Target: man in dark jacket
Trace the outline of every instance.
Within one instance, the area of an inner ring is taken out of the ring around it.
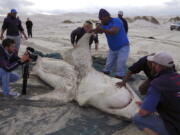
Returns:
[[[31,37],[32,39],[32,29],[33,25],[32,21],[28,18],[27,17],[26,26],[29,39]]]
[[[153,62],[152,67],[158,75],[152,81],[147,94],[140,108],[139,112],[135,115],[133,119],[135,124],[142,130],[149,135],[180,135],[180,74],[174,71],[173,67],[174,65],[173,58],[168,54],[164,52],[162,52],[152,56],[150,56],[146,59]],[[158,115],[154,112],[158,111]]]
[[[125,18],[123,18],[123,11],[118,11],[118,17],[122,20],[126,34],[128,33],[128,24]]]
[[[77,43],[82,36],[86,33],[90,32],[92,30],[93,26],[93,25],[90,21],[86,21],[83,26],[84,27],[79,27],[72,31],[71,36],[71,42],[74,48],[75,46],[76,48]],[[95,43],[95,49],[98,50],[98,45],[99,41],[98,40],[98,35],[96,34],[92,34],[94,35],[91,35],[89,42],[90,50],[91,48],[91,46],[94,41]]]
[[[10,82],[14,82],[18,80],[19,78],[20,77],[16,74],[14,73],[10,73],[14,70],[21,64],[24,62],[29,60],[29,56],[27,55],[23,55],[20,59],[17,55],[16,51],[15,44],[14,40],[10,39],[6,39],[4,40],[3,41],[1,46],[0,44],[0,85],[2,88],[4,97],[5,96],[16,96],[16,94],[10,92],[9,84]]]
[[[152,62],[147,60],[147,57],[155,54],[150,54],[152,55],[145,56],[141,58],[131,66],[128,69],[127,75],[122,79],[124,80],[115,84],[119,87],[127,86],[126,85],[126,83],[133,74],[136,74],[142,71],[144,72],[147,77],[147,80],[146,80],[141,84],[139,88],[139,92],[143,95],[145,95],[146,94],[149,87],[150,83],[153,79],[154,77],[154,73],[152,69]]]
[[[27,38],[27,37],[21,24],[21,22],[18,18],[17,20],[16,14],[17,16],[17,11],[14,9],[12,9],[9,16],[5,18],[2,26],[2,29],[0,37],[1,41],[3,39],[3,35],[6,30],[7,30],[6,37],[7,38],[12,39],[14,40],[16,44],[16,48],[17,52],[18,53],[20,46],[20,42],[21,38],[20,34],[21,32],[24,36],[26,40]]]

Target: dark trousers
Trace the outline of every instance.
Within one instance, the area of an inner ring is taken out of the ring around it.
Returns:
[[[32,39],[32,28],[27,28],[28,37],[31,37]]]

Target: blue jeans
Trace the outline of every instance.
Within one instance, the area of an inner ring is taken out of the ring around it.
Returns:
[[[116,51],[109,50],[109,53],[107,58],[105,67],[103,71],[105,72],[109,72],[109,74],[112,70],[114,64],[116,64],[116,76],[122,77],[126,75],[126,63],[129,55],[129,51],[130,49],[129,45],[125,45],[127,46],[123,46],[120,50]]]
[[[146,128],[150,129],[155,132],[159,134],[160,135],[169,135],[168,131],[166,129],[164,124],[162,120],[158,115],[154,114],[146,116],[143,117],[138,114],[137,114],[133,117],[133,121],[137,126],[140,130],[144,130]]]
[[[14,73],[8,72],[2,68],[0,68],[0,86],[2,87],[3,93],[4,95],[8,95],[10,91],[10,85],[9,87],[10,83],[10,82],[14,82],[18,80],[20,78],[19,75],[18,75]]]

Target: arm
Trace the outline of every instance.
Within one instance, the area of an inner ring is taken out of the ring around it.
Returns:
[[[133,74],[135,73],[132,73],[134,72],[128,71],[127,75],[123,78],[123,81],[116,83],[116,86],[122,88],[120,87],[126,86],[126,83],[132,75]]]
[[[17,52],[15,52],[14,54],[13,52],[13,56],[12,54],[9,60],[11,64],[12,63],[13,63],[21,59],[20,58],[20,57],[17,56]]]
[[[78,31],[78,29],[76,29],[72,31],[71,36],[71,43],[75,48],[75,44],[74,46],[75,43],[75,41]]]
[[[143,109],[140,109],[138,113],[139,113],[140,116],[146,116],[151,114],[152,113]]]
[[[3,67],[6,71],[10,72],[14,70],[21,64],[20,61],[16,61],[18,62],[15,62],[8,66],[7,65]]]
[[[21,61],[17,61],[11,64],[9,64],[9,62],[2,57],[1,55],[0,58],[0,64],[3,69],[9,72],[13,71],[15,69],[19,66],[20,62]]]
[[[135,73],[132,73],[134,72],[128,71],[127,75],[123,78],[123,82],[126,83],[132,75],[133,74]]]
[[[0,39],[2,40],[3,39],[3,35],[5,31],[7,28],[8,24],[7,19],[4,19],[1,31]]]
[[[3,28],[1,31],[0,39],[3,40],[4,36],[3,38],[3,35],[5,31]]]
[[[145,98],[140,110],[139,111],[139,115],[142,116],[146,116],[150,114],[151,114],[156,111],[156,108],[160,100],[160,94],[155,88],[151,87],[150,87],[148,91],[147,96]]]
[[[119,32],[119,28],[117,27],[112,27],[112,28],[108,30],[106,29],[100,28],[96,28],[96,33],[98,33],[102,34],[103,33],[113,35],[117,34]]]
[[[105,30],[104,28],[103,32],[106,34],[114,35],[118,33],[119,29],[118,27],[113,27],[109,30]]]
[[[144,57],[142,58],[135,63],[133,65],[129,67],[129,70],[126,76],[124,77],[122,82],[120,82],[116,83],[116,86],[122,88],[120,87],[126,86],[126,83],[132,75],[133,74],[140,73],[138,72],[142,71],[144,64],[146,61]]]
[[[8,72],[10,72],[17,68],[20,64],[22,64],[27,61],[30,60],[29,56],[27,55],[23,55],[21,58],[17,57],[16,56],[17,59],[18,60],[13,62],[6,60],[1,54],[0,59],[0,64],[2,68]]]
[[[134,73],[138,73],[142,71],[143,71],[145,65],[146,66],[147,65],[147,61],[146,57],[143,57],[141,58],[131,66],[127,69],[130,69],[128,70]]]
[[[23,30],[22,32],[21,32],[26,40],[28,39],[28,38]]]

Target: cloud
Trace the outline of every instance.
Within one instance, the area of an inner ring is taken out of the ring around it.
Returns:
[[[0,11],[3,15],[9,12],[11,8],[13,8],[17,9],[18,13],[23,14],[37,13],[58,14],[69,12],[80,12],[97,13],[99,9],[103,6],[102,4],[99,4],[104,0],[93,0],[94,2],[91,2],[92,0],[90,0],[80,4],[80,5],[76,6],[77,1],[73,4],[72,5],[73,0],[72,1],[70,0],[66,0],[63,5],[61,0],[52,0],[51,5],[51,9],[49,6],[49,1],[45,1],[42,5],[43,0],[0,0]],[[121,1],[119,5],[114,0],[106,0],[108,1],[104,2],[104,8],[107,8],[112,14],[116,14],[118,10],[123,10],[125,14],[130,16],[131,15],[179,15],[180,11],[180,0],[162,0],[158,2],[160,3],[152,4],[156,0],[151,0],[151,4],[142,4],[141,2],[141,6],[137,4],[134,4],[134,0],[127,0],[126,4],[124,1],[124,5]],[[70,2],[71,1],[71,6],[66,7]],[[139,2],[144,0],[136,0],[136,2]],[[130,3],[127,6],[127,2]],[[58,2],[60,3],[62,4],[58,4]],[[79,1],[81,0],[76,0]]]
[[[163,2],[156,5],[156,4],[147,5],[141,6],[135,6],[132,0],[132,4],[127,6],[128,5],[121,5],[121,4],[117,6],[112,6],[112,4],[108,4],[110,5],[106,7],[103,7],[107,9],[107,10],[113,14],[117,14],[118,10],[123,10],[125,14],[125,15],[130,16],[145,15],[152,16],[169,15],[179,15],[180,11],[180,0],[169,0],[169,2]],[[102,4],[101,7],[99,4],[91,6],[93,5],[89,4],[89,7],[73,10],[67,10],[70,12],[75,12],[79,11],[82,12],[97,13],[100,8],[102,8]],[[54,10],[48,11],[46,9],[46,12],[49,12],[53,14],[57,14],[65,12],[68,12],[66,11],[60,10],[56,9],[58,10]]]
[[[22,13],[25,12],[26,14],[29,9],[29,7],[34,5],[34,3],[24,0],[0,0],[0,9],[2,14],[5,14],[9,12],[10,10],[10,9],[14,8],[19,12],[17,13]]]
[[[173,7],[180,6],[180,1],[178,0],[173,0],[169,2],[164,3],[166,4],[166,5],[170,7],[170,6]]]
[[[178,0],[173,0],[169,2],[167,2],[165,3],[165,7],[163,11],[164,11],[164,14],[173,15],[179,15],[180,11],[180,1]]]

